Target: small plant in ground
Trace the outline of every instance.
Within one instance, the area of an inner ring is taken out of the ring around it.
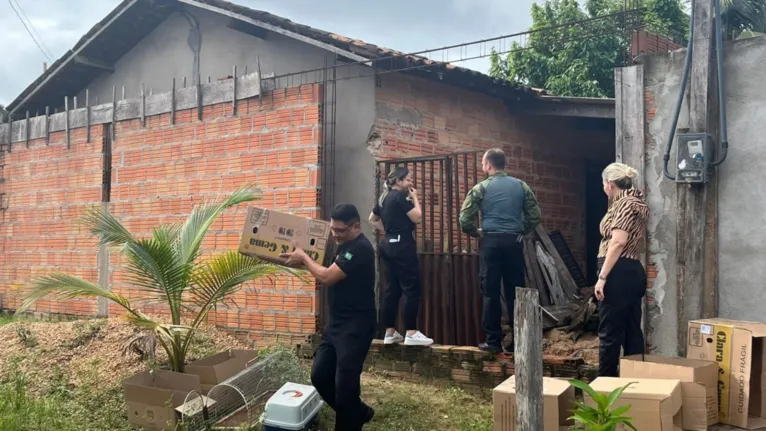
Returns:
[[[616,389],[608,395],[601,394],[592,389],[590,385],[582,381],[575,379],[569,380],[570,385],[580,389],[594,400],[596,407],[591,407],[580,402],[576,402],[577,409],[572,410],[573,415],[568,419],[576,421],[575,427],[570,427],[570,431],[615,431],[626,427],[636,431],[637,430],[632,423],[632,418],[624,415],[630,410],[631,405],[626,405],[612,409],[613,404],[632,383]],[[618,425],[623,425],[619,428]]]
[[[18,325],[15,330],[17,336],[22,343],[28,348],[34,348],[39,344],[37,339],[34,335],[29,328],[25,327],[26,326]]]
[[[98,336],[105,321],[103,320],[95,320],[91,321],[78,321],[74,323],[73,328],[75,332],[75,338],[65,344],[65,347],[74,348],[88,344],[93,339]]]
[[[225,305],[227,298],[240,289],[244,283],[281,273],[299,274],[299,272],[231,251],[202,260],[202,244],[210,228],[221,213],[240,204],[256,200],[257,196],[244,187],[226,199],[202,204],[195,207],[185,222],[156,227],[149,238],[138,238],[131,233],[114,217],[99,207],[91,208],[83,219],[85,225],[101,244],[119,248],[127,264],[125,269],[127,281],[141,292],[135,299],[136,303],[162,304],[169,309],[171,324],[154,321],[127,298],[99,285],[80,278],[60,273],[54,273],[35,281],[17,312],[22,314],[37,301],[52,293],[62,299],[71,299],[83,297],[104,297],[125,309],[127,319],[143,329],[156,333],[157,342],[167,353],[171,371],[183,372],[187,356],[198,329],[206,320],[209,312],[219,305]]]
[[[63,372],[59,365],[54,365],[54,373],[51,379],[50,384],[49,393],[52,395],[63,398],[71,398],[72,394],[72,386],[69,381],[67,377]]]
[[[262,374],[271,380],[276,387],[272,390],[276,390],[283,385],[288,382],[300,384],[310,384],[310,376],[308,370],[303,365],[300,359],[296,354],[294,350],[281,345],[277,345],[259,350],[257,359],[254,365],[262,367]]]

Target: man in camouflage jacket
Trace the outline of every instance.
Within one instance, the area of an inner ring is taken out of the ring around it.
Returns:
[[[525,285],[525,266],[523,254],[523,235],[533,232],[539,223],[541,215],[540,208],[534,193],[526,183],[505,173],[505,155],[501,149],[491,149],[485,153],[482,159],[482,167],[488,178],[473,187],[468,193],[462,206],[459,219],[461,230],[470,236],[480,238],[481,288],[483,300],[482,327],[486,335],[486,342],[479,345],[482,350],[497,353],[502,351],[502,339],[501,318],[502,314],[500,285],[502,281],[509,315],[509,324],[513,329],[514,317],[515,287]],[[478,226],[478,215],[480,211],[482,215],[481,227]]]

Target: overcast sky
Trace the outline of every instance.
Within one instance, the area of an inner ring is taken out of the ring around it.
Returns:
[[[524,31],[531,25],[530,8],[534,0],[390,0],[384,1],[362,0],[234,0],[234,2],[256,9],[263,10],[314,27],[405,52],[413,52]],[[31,27],[51,57],[56,59],[74,45],[81,36],[118,4],[120,0],[0,0],[0,28],[3,34],[3,41],[0,45],[0,104],[6,104],[12,100],[43,71],[43,62],[48,61],[31,37],[9,4],[17,5],[17,10],[31,22]],[[489,61],[484,59],[457,63],[486,73]],[[461,53],[456,50],[451,52],[452,60]],[[472,56],[479,53],[478,48],[465,56]],[[441,61],[440,54],[432,57]]]

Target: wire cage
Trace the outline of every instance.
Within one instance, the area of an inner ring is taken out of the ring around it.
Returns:
[[[183,405],[179,407],[185,429],[189,431],[246,429],[258,423],[266,403],[273,394],[286,383],[306,383],[308,379],[307,373],[302,367],[300,361],[292,352],[285,350],[277,350],[261,356],[248,363],[244,370],[215,386],[205,395],[195,392],[188,394]]]

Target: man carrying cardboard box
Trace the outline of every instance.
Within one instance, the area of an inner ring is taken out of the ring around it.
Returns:
[[[361,430],[363,425],[372,420],[375,411],[360,400],[360,379],[364,363],[374,336],[377,324],[374,290],[375,278],[375,253],[371,243],[361,232],[360,216],[356,206],[348,204],[339,204],[332,210],[330,225],[331,233],[338,246],[334,261],[328,268],[314,261],[298,246],[293,252],[281,254],[288,264],[304,265],[322,286],[329,288],[328,297],[330,309],[330,321],[323,331],[321,343],[316,352],[311,374],[312,383],[326,403],[336,411],[336,431],[350,431]]]

